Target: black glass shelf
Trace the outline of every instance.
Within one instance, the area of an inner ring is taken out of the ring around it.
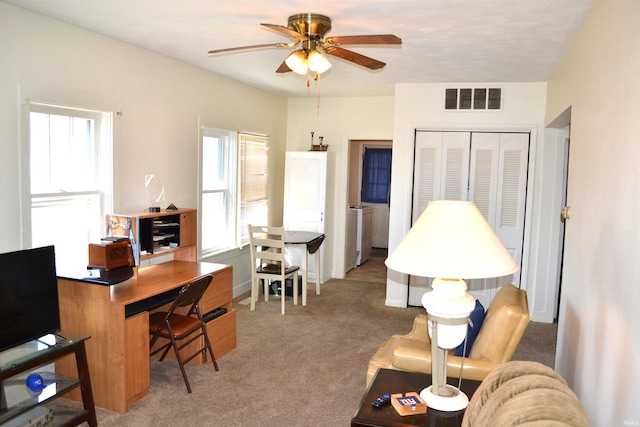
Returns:
[[[55,360],[68,354],[75,353],[77,359],[81,348],[80,354],[84,355],[84,342],[89,336],[70,334],[61,335],[49,334],[37,340],[30,341],[7,350],[0,352],[0,425],[7,423],[22,425],[42,423],[49,420],[46,425],[57,426],[75,425],[96,418],[92,400],[89,406],[94,412],[90,414],[86,408],[66,407],[54,402],[55,399],[83,384],[83,378],[71,378],[56,374],[52,368]],[[38,374],[42,379],[45,387],[41,390],[33,391],[27,385],[27,378],[33,374]]]

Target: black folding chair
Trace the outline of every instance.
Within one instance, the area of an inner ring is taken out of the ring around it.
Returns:
[[[152,355],[164,350],[159,360],[163,361],[170,348],[174,349],[188,392],[191,393],[190,385],[185,371],[184,365],[201,353],[209,352],[216,371],[219,370],[207,332],[206,325],[203,320],[199,304],[204,293],[214,277],[209,274],[193,281],[182,288],[168,312],[158,312],[151,314],[149,321],[149,331],[151,336],[150,349],[152,349],[158,338],[164,338],[170,340],[164,345],[151,351]],[[195,352],[184,359],[181,354],[181,350],[200,337],[204,337],[204,345]],[[186,315],[175,313],[175,310],[180,307],[190,307]],[[186,339],[190,339],[178,346],[178,342]]]

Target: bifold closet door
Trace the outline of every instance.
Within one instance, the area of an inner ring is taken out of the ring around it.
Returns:
[[[420,215],[426,208],[429,201],[442,199],[467,200],[468,194],[470,147],[471,132],[446,132],[416,131],[415,142],[412,224],[416,222]],[[431,278],[415,276],[409,276],[409,305],[420,306],[422,295],[431,289]]]
[[[467,280],[468,292],[476,298],[486,307],[504,284],[512,283],[517,287],[520,283],[523,248],[525,217],[526,190],[528,167],[529,133],[487,133],[473,132],[472,137],[470,163],[469,200],[473,201],[492,227],[521,269],[511,275],[498,278]]]
[[[522,261],[529,139],[529,133],[450,132],[428,131],[417,131],[415,142],[414,189],[412,219],[413,224],[430,201],[442,199],[473,200],[519,265]],[[469,292],[486,307],[500,287],[507,283],[520,284],[520,270],[513,275],[501,278],[468,280]],[[410,276],[409,281],[409,305],[420,306],[422,295],[430,290],[431,278]]]

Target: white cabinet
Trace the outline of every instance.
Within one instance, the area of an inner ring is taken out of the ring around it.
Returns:
[[[389,232],[389,204],[372,204],[373,213],[372,240],[372,247],[377,248],[388,248]]]
[[[286,230],[312,231],[326,234],[327,182],[328,152],[286,152],[285,163],[285,175],[283,225]],[[325,279],[330,277],[330,261],[325,258],[325,248],[331,240],[327,237],[320,249],[321,263],[323,267],[320,272],[320,282],[324,283]],[[300,266],[302,261],[302,254],[298,248],[287,249],[287,262]],[[312,281],[316,280],[317,269],[314,258],[309,259],[308,279]]]
[[[417,131],[415,142],[414,196],[412,218],[414,223],[430,201],[442,199],[473,200],[517,263],[521,266],[522,260],[529,139],[529,133],[463,132]],[[507,283],[519,284],[520,276],[519,272],[500,278],[468,280],[469,292],[486,307],[500,287]],[[430,290],[431,278],[410,276],[409,285],[409,305],[421,306],[421,295]]]
[[[349,209],[347,213],[347,226],[346,228],[347,232],[346,241],[346,253],[345,272],[348,272],[356,266],[358,252],[357,247],[357,211],[354,209]]]
[[[357,212],[357,224],[356,247],[357,252],[356,265],[360,265],[367,261],[370,258],[372,249],[372,236],[373,214],[373,208],[366,206],[359,206],[357,207],[351,208]]]

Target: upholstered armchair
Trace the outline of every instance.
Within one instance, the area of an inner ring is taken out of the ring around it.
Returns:
[[[496,367],[511,360],[529,322],[530,318],[526,291],[517,288],[509,283],[500,289],[488,307],[477,336],[470,349],[468,356],[464,358],[450,354],[448,358],[447,376],[458,377],[462,368],[462,378],[481,381]],[[427,327],[427,314],[419,314],[414,321],[413,330],[407,335],[392,335],[378,350],[369,362],[366,384],[368,386],[379,367],[416,372],[431,373],[431,344]]]

